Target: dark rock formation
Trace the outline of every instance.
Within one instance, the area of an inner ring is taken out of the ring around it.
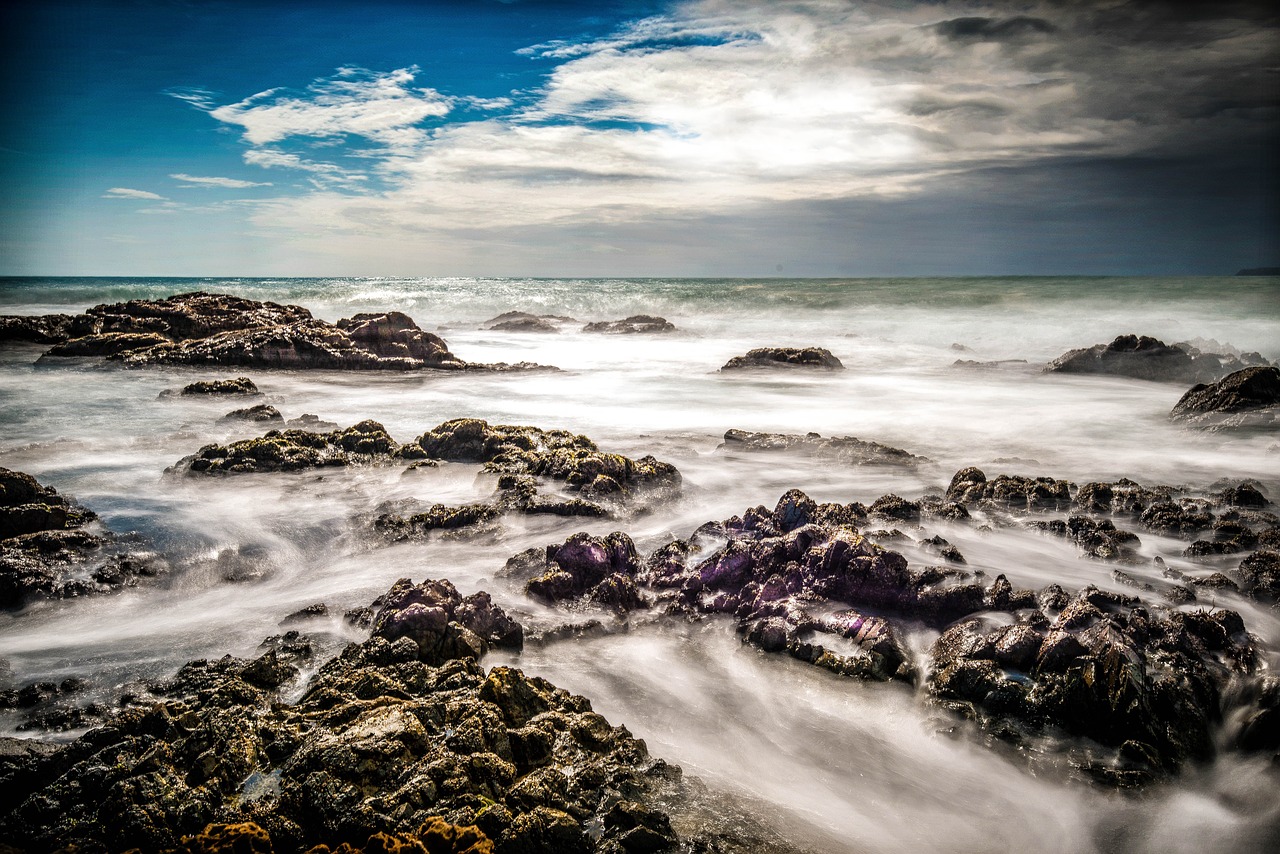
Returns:
[[[582,332],[593,333],[626,334],[642,334],[663,333],[675,331],[676,327],[664,318],[650,315],[635,315],[616,321],[604,321],[588,323],[583,328]]]
[[[1172,409],[1169,416],[1171,420],[1188,426],[1212,431],[1241,428],[1280,427],[1280,369],[1273,367],[1250,367],[1233,373],[1212,384],[1199,383],[1189,390]]]
[[[914,455],[901,449],[852,437],[822,437],[815,432],[804,435],[760,433],[731,429],[724,434],[724,443],[716,450],[724,452],[790,452],[855,466],[878,465],[913,467],[932,462],[926,458]]]
[[[1071,483],[1050,478],[1001,475],[989,481],[983,471],[975,467],[968,467],[957,472],[951,480],[946,495],[947,500],[966,506],[987,504],[1001,509],[1018,511],[1067,510],[1071,505]]]
[[[78,318],[64,314],[26,316],[19,315],[7,316],[0,316],[0,343],[17,342],[47,344],[55,344],[66,340],[77,332]]]
[[[594,604],[623,613],[648,606],[647,600],[640,595],[636,583],[639,560],[634,543],[626,534],[616,532],[602,538],[583,533],[575,534],[561,545],[548,545],[543,553],[525,553],[522,557],[522,571],[538,573],[526,583],[526,593],[544,602],[584,599]]]
[[[1235,676],[1252,674],[1257,653],[1239,615],[1232,611],[1168,612],[1161,618],[1142,607],[1137,599],[1088,588],[1066,602],[1052,621],[1040,610],[1013,625],[995,626],[971,619],[949,628],[934,645],[930,693],[945,706],[974,719],[990,731],[1011,740],[1055,726],[1114,750],[1108,756],[1084,763],[1085,771],[1112,785],[1139,785],[1192,761],[1209,759],[1226,687]]]
[[[62,598],[110,590],[136,584],[139,578],[162,574],[167,566],[153,554],[132,547],[100,526],[91,525],[97,516],[25,474],[0,467],[0,609],[18,608],[35,598]]]
[[[803,368],[829,370],[843,370],[844,366],[828,349],[815,347],[801,348],[782,347],[753,349],[743,356],[736,356],[729,360],[720,370],[794,368]]]
[[[678,840],[667,810],[693,810],[702,795],[682,782],[679,769],[649,757],[644,744],[592,711],[590,701],[508,667],[481,668],[476,650],[515,639],[512,622],[481,593],[464,599],[446,582],[401,582],[383,597],[370,640],[350,646],[320,669],[297,704],[281,704],[276,690],[298,679],[297,656],[272,649],[255,660],[194,661],[101,727],[58,749],[6,751],[0,759],[5,798],[0,799],[0,838],[21,850],[268,851],[433,851],[511,854],[616,854],[683,850],[746,854],[767,838],[756,820],[729,812],[699,826],[685,820],[686,837]]]
[[[284,422],[282,414],[273,406],[265,404],[260,404],[250,407],[231,411],[222,417],[222,421],[245,421],[257,423],[264,422]]]
[[[1131,532],[1119,529],[1109,520],[1098,520],[1083,516],[1071,516],[1066,520],[1032,521],[1031,526],[1038,530],[1069,539],[1079,547],[1085,556],[1102,560],[1115,560],[1132,561],[1136,559],[1136,548],[1140,543],[1138,537]]]
[[[1236,356],[1209,354],[1192,355],[1179,348],[1147,336],[1120,335],[1109,344],[1099,344],[1089,348],[1069,351],[1051,362],[1045,370],[1049,372],[1098,374],[1126,377],[1161,382],[1210,382],[1245,366]]]
[[[559,327],[550,321],[537,317],[526,317],[498,322],[486,327],[491,331],[527,333],[550,333],[555,334],[559,332]]]
[[[367,463],[379,460],[390,461],[399,447],[378,421],[366,420],[344,430],[322,433],[291,429],[280,431],[274,430],[259,438],[240,441],[225,445],[212,444],[202,448],[194,455],[179,461],[174,468],[194,473],[208,474],[295,471],[311,468]]]

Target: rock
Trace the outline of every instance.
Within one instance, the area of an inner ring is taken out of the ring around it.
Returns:
[[[0,316],[0,343],[21,342],[47,344],[59,343],[74,335],[77,319],[70,315],[61,314],[30,316]]]
[[[1280,426],[1280,368],[1268,367],[1249,367],[1230,374],[1216,382],[1198,384],[1189,390],[1172,409],[1169,415],[1170,420],[1192,427],[1213,431],[1227,429]]]
[[[974,466],[959,470],[953,477],[946,493],[946,500],[967,506],[987,502],[1002,508],[1022,512],[1048,510],[1065,510],[1071,506],[1071,483],[1044,477],[1033,478],[1022,476],[1000,475],[993,480],[988,481],[984,472]]]
[[[317,619],[325,618],[330,615],[329,609],[325,603],[313,603],[288,615],[280,621],[280,625],[285,626]]]
[[[575,319],[571,317],[546,314],[538,315],[522,311],[507,311],[482,323],[482,328],[494,330],[505,329],[509,331],[526,331],[520,328],[525,322],[531,322],[537,326],[544,325],[550,327],[550,331],[559,331],[559,324],[577,323]],[[528,331],[548,331],[543,329],[529,329]]]
[[[266,422],[285,422],[282,414],[273,406],[265,404],[260,404],[252,407],[234,410],[223,416],[221,420],[226,421],[245,421],[257,423]]]
[[[789,452],[856,466],[875,465],[914,467],[930,463],[928,459],[894,447],[850,437],[824,438],[813,432],[805,435],[762,433],[731,429],[724,434],[724,442],[716,450],[723,452]]]
[[[229,331],[279,326],[311,319],[311,313],[303,307],[257,301],[224,294],[190,292],[156,300],[133,300],[125,303],[95,306],[86,313],[94,325],[94,333],[127,332],[156,332],[175,342],[204,338]]]
[[[1146,489],[1131,480],[1123,478],[1113,483],[1103,482],[1092,482],[1082,485],[1073,498],[1072,507],[1082,512],[1096,514],[1110,514],[1130,516],[1140,516],[1153,504],[1171,500],[1171,490],[1167,488]]]
[[[104,529],[88,530],[96,515],[21,472],[0,468],[0,609],[16,609],[36,598],[62,598],[106,591],[136,584],[140,578],[154,576],[167,571],[164,562],[151,553],[134,550]]]
[[[600,606],[622,613],[649,606],[648,602],[640,595],[635,580],[639,567],[639,559],[633,541],[625,534],[616,532],[602,538],[583,533],[574,534],[562,544],[547,546],[541,565],[534,560],[528,568],[539,574],[527,582],[525,589],[530,596],[548,603],[584,598]]]
[[[392,851],[628,852],[674,850],[682,843],[667,812],[693,799],[676,769],[650,758],[644,744],[591,710],[590,702],[513,668],[496,666],[487,673],[471,655],[441,658],[451,636],[480,638],[481,622],[462,613],[469,603],[492,615],[495,610],[438,582],[404,583],[388,592],[373,636],[324,664],[296,703],[283,703],[270,685],[282,661],[273,651],[249,662],[231,658],[193,662],[99,728],[58,749],[0,753],[6,797],[0,803],[0,838],[22,850],[115,850],[358,851]],[[738,838],[760,832],[749,819],[741,827],[701,831],[701,850],[744,852],[752,849]],[[452,607],[454,619],[437,632],[432,612]]]
[[[998,733],[1011,722],[1032,734],[1049,724],[1090,739],[1116,751],[1101,778],[1122,786],[1174,772],[1189,762],[1206,759],[1214,752],[1213,737],[1225,689],[1234,679],[1254,673],[1258,656],[1238,614],[1232,611],[1170,612],[1163,619],[1151,615],[1132,598],[1120,597],[1089,587],[1070,600],[1054,622],[1041,629],[1026,625],[990,626],[973,619],[948,628],[933,646],[934,665],[929,684],[930,694],[948,708],[965,707],[987,729]]]
[[[57,344],[44,354],[49,357],[95,357],[112,356],[130,351],[168,343],[169,339],[157,332],[106,332],[76,338]]]
[[[1203,382],[1212,381],[1244,366],[1237,357],[1206,354],[1193,356],[1182,350],[1151,337],[1131,335],[1120,335],[1109,344],[1099,344],[1089,348],[1069,351],[1051,362],[1046,368],[1046,372],[1100,374],[1163,382]]]
[[[553,323],[538,317],[527,317],[498,322],[486,327],[491,331],[528,333],[550,333],[554,334],[559,332],[559,327]]]
[[[322,433],[291,429],[270,431],[262,437],[234,442],[228,445],[211,444],[175,464],[174,469],[198,474],[226,474],[304,470],[310,468],[366,464],[380,460],[390,462],[399,446],[378,422],[366,420],[344,430]]]
[[[606,321],[587,323],[581,331],[589,333],[627,334],[641,334],[664,333],[675,331],[676,327],[672,323],[661,317],[646,315],[634,315],[624,319],[613,321]]]
[[[843,370],[844,366],[830,351],[824,348],[811,347],[803,348],[781,347],[779,348],[762,348],[750,350],[746,355],[733,357],[720,370],[795,368],[803,368],[829,370]]]
[[[1035,529],[1069,539],[1077,545],[1086,556],[1102,560],[1119,560],[1134,562],[1137,557],[1136,548],[1141,543],[1135,534],[1119,529],[1109,520],[1098,520],[1082,516],[1072,516],[1065,520],[1033,521],[1029,524]]]
[[[1250,595],[1265,601],[1280,601],[1280,551],[1268,549],[1261,549],[1244,558],[1239,565],[1239,572],[1245,581],[1247,589]]]
[[[261,393],[251,379],[247,377],[240,377],[235,379],[207,381],[201,381],[187,385],[182,389],[181,394],[185,396],[214,395],[257,395]]]

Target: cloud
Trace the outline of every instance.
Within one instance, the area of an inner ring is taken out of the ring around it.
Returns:
[[[217,93],[201,87],[172,87],[164,90],[164,94],[183,101],[200,110],[207,111],[216,105]]]
[[[549,41],[521,53],[559,62],[537,89],[487,103],[420,87],[417,67],[381,72],[347,67],[298,91],[270,89],[231,105],[206,108],[214,119],[243,129],[247,165],[304,172],[315,190],[255,207],[255,222],[277,228],[405,237],[682,220],[801,203],[912,197],[971,173],[1076,159],[1186,156],[1275,133],[1276,95],[1266,69],[1276,61],[1276,25],[1252,19],[1234,3],[1186,16],[1156,3],[1109,5],[1029,0],[1011,17],[997,3],[964,3],[965,17],[934,3],[894,7],[826,0],[780,3],[701,0],[626,25],[601,39]],[[359,157],[361,169],[340,166],[342,158]],[[323,161],[307,155],[319,145],[328,146]]]
[[[238,189],[255,187],[272,186],[271,182],[257,182],[221,177],[206,177],[194,176],[181,173],[176,173],[168,176],[173,179],[184,182],[183,187],[217,187]]]
[[[116,187],[108,189],[101,198],[137,200],[165,200],[166,197],[152,192],[127,188]]]
[[[233,104],[211,108],[208,113],[219,121],[243,127],[245,140],[256,146],[278,142],[290,137],[310,137],[319,138],[349,135],[361,137],[389,146],[408,146],[422,142],[423,132],[414,126],[428,118],[445,116],[455,101],[429,88],[410,88],[418,69],[409,68],[383,73],[348,67],[340,69],[334,77],[313,81],[304,92],[292,94],[283,89],[269,89]]]

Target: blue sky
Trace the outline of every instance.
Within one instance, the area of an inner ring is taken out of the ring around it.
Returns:
[[[680,3],[597,3],[477,0],[445,3],[135,2],[37,4],[4,12],[4,122],[0,127],[0,275],[722,275],[1211,274],[1280,263],[1280,219],[1277,215],[1277,15],[1264,3],[1050,2],[889,2],[710,0]]]

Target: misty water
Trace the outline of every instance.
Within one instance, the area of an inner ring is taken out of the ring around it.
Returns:
[[[1041,372],[1054,356],[1133,332],[1172,342],[1202,339],[1280,359],[1280,280],[1222,279],[655,280],[363,279],[9,279],[0,284],[0,314],[77,313],[94,304],[204,290],[303,305],[326,321],[374,310],[403,310],[469,362],[539,362],[563,371],[507,374],[274,372],[230,369],[124,368],[95,360],[40,360],[36,344],[0,347],[0,465],[29,473],[94,510],[113,532],[136,531],[172,568],[166,577],[117,594],[38,604],[0,616],[0,650],[13,685],[80,675],[104,698],[197,658],[251,655],[287,614],[317,601],[336,614],[368,603],[399,578],[450,578],[465,595],[481,588],[532,625],[568,618],[525,597],[518,581],[499,574],[508,556],[582,532],[629,532],[642,552],[799,487],[818,501],[870,503],[887,492],[913,499],[944,490],[953,473],[969,464],[1000,473],[1208,488],[1220,480],[1257,479],[1273,500],[1280,498],[1280,461],[1275,437],[1193,434],[1167,422],[1184,385]],[[928,707],[921,688],[849,680],[742,644],[727,618],[692,623],[640,615],[627,631],[490,656],[590,698],[596,710],[646,741],[651,752],[751,806],[786,838],[812,851],[1262,851],[1280,839],[1280,808],[1267,758],[1232,753],[1137,795],[1117,794],[1035,771],[966,728]],[[671,461],[684,475],[684,498],[626,521],[512,516],[495,539],[387,544],[369,533],[369,521],[386,502],[408,499],[453,505],[488,497],[494,481],[466,463],[406,471],[404,464],[203,479],[165,471],[206,444],[259,435],[267,428],[218,420],[241,403],[160,396],[195,380],[248,375],[287,419],[310,413],[342,427],[372,417],[403,443],[449,419],[467,417],[583,432],[605,450]],[[928,523],[967,558],[968,569],[1006,575],[1018,587],[1094,585],[1130,594],[1102,563],[1081,558],[1071,542],[1014,529],[987,536],[972,526]],[[798,456],[728,453],[718,448],[727,429],[861,437],[934,460],[916,471],[838,465]],[[493,332],[481,323],[509,309],[606,321],[642,312],[668,318],[679,330],[665,335],[597,335],[567,323],[559,334]],[[848,369],[830,373],[719,374],[718,366],[756,346],[828,347]],[[1187,570],[1236,566],[1240,557],[1182,558],[1183,542],[1140,530],[1142,563],[1124,571],[1158,588],[1169,584],[1150,558]],[[1186,606],[1236,608],[1263,643],[1265,666],[1276,666],[1280,615],[1245,598],[1223,593]],[[330,655],[362,634],[337,617],[306,629]],[[922,660],[937,632],[919,628],[906,639]],[[916,565],[935,561],[907,540],[890,543]],[[957,359],[999,364],[963,368]]]

